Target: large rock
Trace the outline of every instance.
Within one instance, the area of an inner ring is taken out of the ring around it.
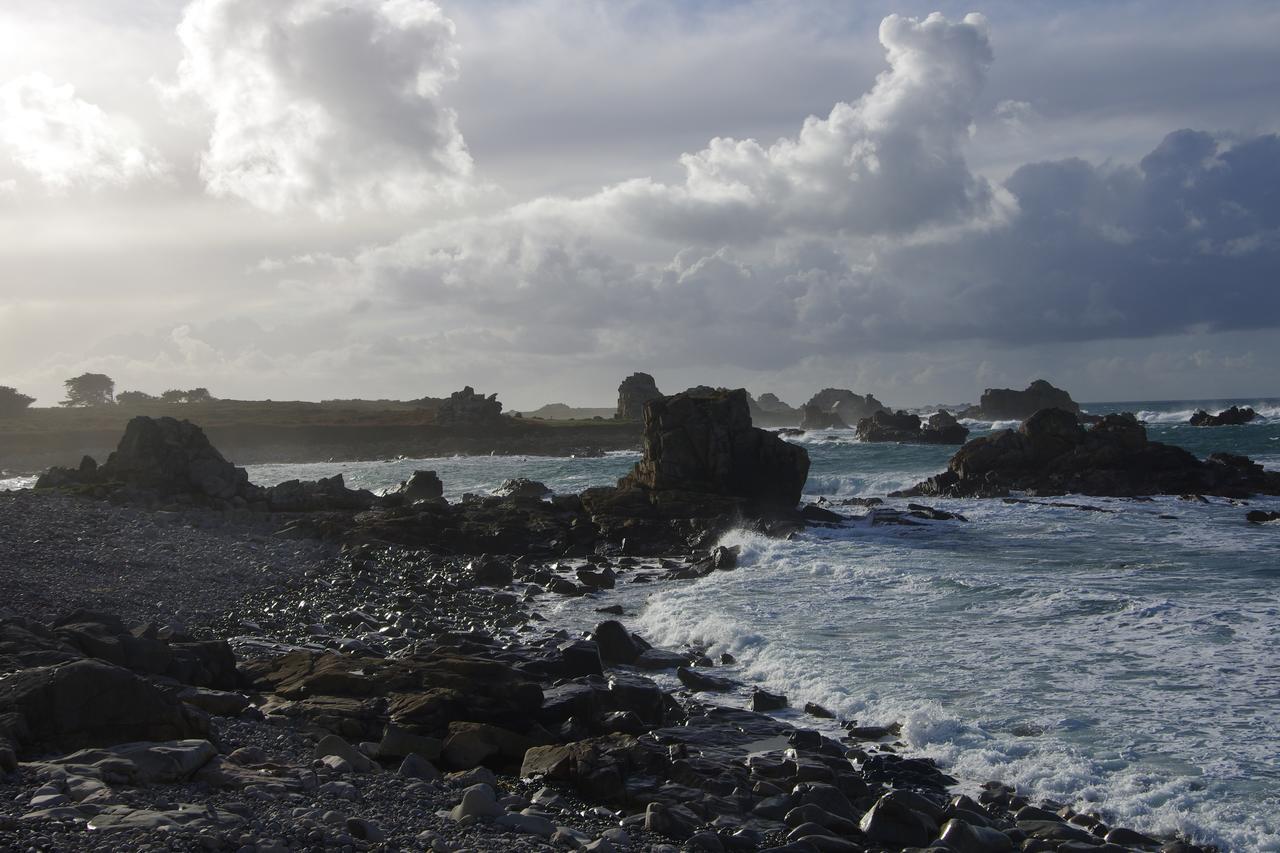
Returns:
[[[671,491],[703,493],[741,498],[754,507],[795,509],[810,469],[807,451],[767,431],[752,426],[745,390],[716,391],[704,396],[684,394],[648,402],[645,409],[644,457],[619,486],[654,492]]]
[[[801,409],[800,429],[807,430],[850,429],[849,425],[833,410],[825,409],[811,403],[806,403]]]
[[[897,495],[906,496],[1002,497],[1015,490],[1040,495],[1081,494],[1103,496],[1126,496],[1187,493],[1242,497],[1255,493],[1280,494],[1280,473],[1269,472],[1247,458],[1229,454],[1214,454],[1204,461],[1180,448],[1148,440],[1144,426],[1129,414],[1107,415],[1086,430],[1074,414],[1061,409],[1045,409],[1028,418],[1018,430],[1005,430],[968,442],[949,460],[948,470]]]
[[[863,419],[887,408],[871,394],[861,396],[847,389],[826,388],[816,393],[804,406],[813,408],[817,412],[836,415],[843,424],[854,424]]]
[[[342,473],[331,477],[313,481],[289,480],[267,489],[265,493],[270,510],[277,512],[302,512],[369,509],[377,499],[369,490],[354,490],[347,488]]]
[[[1214,415],[1202,410],[1196,411],[1189,420],[1190,425],[1197,426],[1219,426],[1242,425],[1255,420],[1258,416],[1256,411],[1249,407],[1233,406]]]
[[[1043,409],[1055,408],[1072,413],[1080,413],[1080,407],[1066,391],[1055,387],[1046,380],[1038,379],[1030,384],[1027,389],[1020,391],[1012,389],[985,389],[977,406],[966,410],[961,416],[986,420],[1023,420]]]
[[[643,419],[645,404],[652,400],[659,399],[663,396],[657,387],[654,378],[647,373],[637,372],[625,378],[619,386],[617,408],[615,419],[622,420],[639,421]]]
[[[63,664],[19,670],[0,679],[0,750],[8,743],[13,752],[61,752],[91,746],[109,746],[125,742],[204,738],[208,732],[207,717],[192,711],[143,678],[122,667],[97,660],[78,660]]]
[[[503,424],[501,412],[503,407],[495,393],[486,397],[478,393],[470,386],[465,386],[462,390],[452,393],[448,399],[444,400],[436,411],[435,418],[436,423],[445,426],[494,426]]]
[[[801,423],[802,415],[801,410],[791,406],[782,401],[773,393],[763,393],[758,399],[748,395],[748,402],[753,423],[757,426],[764,427],[781,427],[796,426]]]
[[[890,442],[936,444],[963,444],[970,432],[946,410],[933,414],[926,423],[917,415],[902,411],[895,412],[881,411],[858,422],[856,432],[859,440],[869,442]]]

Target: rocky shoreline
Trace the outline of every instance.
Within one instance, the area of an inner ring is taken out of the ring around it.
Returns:
[[[1197,853],[1185,840],[1149,838],[1068,803],[1036,802],[995,780],[965,788],[929,759],[909,755],[894,730],[841,721],[812,702],[752,689],[745,708],[726,698],[743,689],[702,648],[657,649],[627,628],[611,591],[634,584],[676,583],[737,567],[737,551],[715,545],[722,531],[743,524],[783,536],[807,524],[840,524],[847,517],[822,505],[795,510],[809,464],[805,451],[751,425],[745,393],[719,391],[650,401],[645,410],[645,458],[617,487],[544,500],[532,483],[512,483],[508,494],[448,504],[426,471],[386,499],[347,490],[340,483],[294,484],[282,492],[256,489],[192,429],[153,422],[132,427],[111,459],[48,475],[43,489],[0,495],[0,579],[11,591],[0,616],[0,840],[20,850],[720,850],[864,851],[925,849],[1089,853],[1139,850]],[[590,632],[578,633],[547,620],[548,605],[567,596],[591,602],[601,618]],[[920,504],[899,515],[866,503],[874,524],[961,519]],[[769,716],[792,705],[803,707],[809,726]]]

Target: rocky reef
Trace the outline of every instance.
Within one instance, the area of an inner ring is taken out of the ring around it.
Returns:
[[[626,377],[619,386],[617,409],[614,416],[616,420],[639,421],[643,419],[645,404],[663,396],[657,387],[653,376],[642,372],[637,372]]]
[[[1188,421],[1191,426],[1220,426],[1243,425],[1256,419],[1258,415],[1254,408],[1233,406],[1216,414],[1211,414],[1204,410],[1197,410]]]
[[[1217,452],[1203,461],[1184,449],[1148,440],[1145,428],[1132,414],[1108,414],[1086,429],[1074,413],[1058,409],[1045,409],[1028,418],[1017,430],[1005,430],[967,442],[950,460],[946,471],[896,495],[901,496],[1004,497],[1015,490],[1039,496],[1073,494],[1102,496],[1137,496],[1161,494],[1188,494],[1246,497],[1254,493],[1280,494],[1280,473],[1269,472],[1245,457]]]
[[[985,389],[977,406],[967,409],[960,413],[961,417],[984,420],[1022,420],[1030,417],[1040,410],[1052,408],[1078,414],[1081,409],[1065,390],[1057,388],[1044,379],[1037,379],[1022,391],[1011,389]]]
[[[859,440],[869,442],[888,442],[934,444],[964,444],[970,431],[958,422],[953,415],[944,410],[934,414],[925,422],[917,415],[903,411],[894,412],[881,411],[859,421],[856,428],[856,434]]]
[[[860,396],[847,389],[826,388],[816,393],[802,408],[803,419],[801,426],[805,429],[842,429],[887,408],[870,394]]]

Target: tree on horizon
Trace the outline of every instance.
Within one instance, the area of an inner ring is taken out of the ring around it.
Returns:
[[[89,407],[115,404],[114,394],[115,382],[106,374],[86,373],[69,379],[64,382],[67,398],[59,404],[64,407]]]
[[[35,398],[17,391],[14,387],[7,386],[0,386],[0,416],[10,416],[23,413],[35,402]]]

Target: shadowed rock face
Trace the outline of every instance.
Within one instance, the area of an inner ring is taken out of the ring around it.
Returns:
[[[764,427],[795,426],[801,422],[801,411],[780,400],[774,393],[764,393],[757,399],[748,395],[748,402],[752,419],[755,425]]]
[[[854,424],[863,419],[887,408],[870,394],[861,396],[847,389],[826,388],[817,393],[803,406],[806,423],[819,423],[817,413],[823,413],[827,417],[834,415],[844,426],[834,425],[828,427],[810,426],[804,428],[848,428],[848,424]]]
[[[196,493],[225,500],[244,495],[250,488],[245,470],[234,466],[211,444],[201,429],[194,424],[168,417],[152,418],[139,416],[130,421],[117,449],[102,467],[101,472],[106,478],[134,484],[169,494]]]
[[[1103,496],[1123,496],[1188,493],[1243,497],[1256,493],[1280,494],[1280,474],[1269,472],[1245,457],[1215,453],[1203,462],[1184,449],[1148,440],[1145,428],[1130,414],[1106,415],[1086,430],[1073,413],[1058,409],[1045,409],[1028,418],[1018,430],[1006,430],[968,442],[949,461],[948,470],[897,495],[908,496],[997,497],[1016,490],[1039,495],[1081,494]]]
[[[645,403],[663,396],[657,387],[654,378],[647,373],[637,372],[625,378],[618,388],[618,401],[615,419],[637,421],[643,420]]]
[[[1247,424],[1258,417],[1256,411],[1249,407],[1232,406],[1214,416],[1203,410],[1199,410],[1193,414],[1189,421],[1190,425],[1197,426],[1226,426]]]
[[[963,444],[969,433],[968,429],[959,424],[949,412],[941,411],[931,416],[927,422],[923,422],[919,416],[903,411],[893,413],[882,411],[859,421],[855,432],[860,441],[938,444]]]
[[[992,420],[1025,419],[1042,410],[1052,408],[1078,414],[1081,409],[1066,391],[1055,387],[1045,380],[1039,379],[1032,382],[1027,389],[1020,391],[1012,389],[985,389],[978,405],[962,412],[962,417]]]
[[[644,458],[620,485],[656,492],[669,491],[698,492],[742,498],[754,506],[793,509],[799,501],[809,468],[808,452],[752,425],[745,390],[717,391],[707,395],[684,394],[648,402],[645,409]]]

